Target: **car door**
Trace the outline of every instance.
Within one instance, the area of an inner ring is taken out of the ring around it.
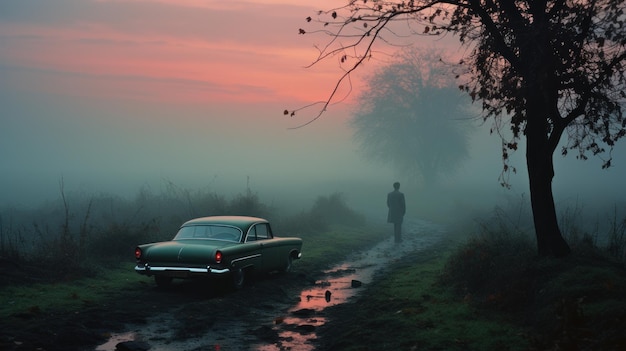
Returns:
[[[258,223],[253,227],[255,228],[256,238],[261,246],[262,258],[263,270],[268,271],[276,270],[280,268],[280,249],[274,244],[272,236],[271,230],[268,223]]]
[[[237,257],[236,261],[241,265],[245,267],[249,267],[251,266],[257,269],[261,268],[263,266],[262,259],[262,255],[263,255],[260,243],[256,239],[255,227],[251,227],[248,231],[245,238],[245,242],[238,246],[237,251]]]

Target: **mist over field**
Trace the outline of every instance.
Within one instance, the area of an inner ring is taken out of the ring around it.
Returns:
[[[477,122],[470,133],[469,156],[457,172],[441,180],[439,187],[421,186],[412,174],[404,174],[383,163],[371,161],[358,150],[349,121],[355,108],[353,98],[331,105],[321,118],[303,128],[295,128],[315,118],[320,104],[299,112],[293,117],[283,115],[283,109],[296,109],[327,98],[341,72],[334,61],[304,69],[316,56],[315,42],[296,34],[305,17],[319,9],[295,1],[254,1],[235,4],[159,1],[157,5],[146,2],[61,0],[42,3],[36,12],[28,1],[0,4],[0,208],[36,208],[45,202],[60,205],[61,184],[66,195],[87,197],[109,194],[132,200],[142,191],[159,195],[175,187],[184,192],[211,192],[230,198],[251,191],[263,201],[294,212],[307,208],[318,196],[341,192],[349,206],[373,216],[386,214],[385,196],[394,181],[400,181],[407,198],[409,215],[442,222],[490,211],[494,206],[529,201],[523,144],[512,158],[511,190],[500,187],[498,178],[502,169],[500,139]],[[622,212],[625,198],[626,148],[620,143],[613,152],[612,168],[600,170],[601,161],[593,158],[584,162],[555,154],[554,192],[558,212],[577,207],[594,220],[604,220],[615,208]],[[370,65],[353,76],[353,96],[359,93]],[[434,43],[422,43],[419,39],[415,45],[426,50]],[[265,24],[260,31],[257,18],[263,18]]]
[[[258,195],[262,201],[297,212],[306,208],[320,195],[341,192],[350,206],[369,215],[385,216],[385,197],[393,181],[400,180],[409,204],[409,215],[438,221],[459,218],[490,210],[495,206],[529,200],[523,147],[511,159],[518,172],[510,177],[511,189],[501,188],[498,179],[501,170],[500,141],[483,126],[471,132],[469,158],[456,173],[443,180],[440,187],[421,187],[410,174],[400,174],[385,164],[369,160],[358,150],[347,122],[348,104],[338,113],[331,112],[309,126],[293,130],[289,129],[291,121],[279,113],[279,106],[262,105],[201,107],[161,104],[142,105],[130,103],[110,104],[93,99],[73,99],[16,92],[5,86],[1,95],[3,114],[0,148],[2,155],[0,178],[1,203],[3,207],[36,207],[45,202],[59,202],[62,182],[65,195],[91,196],[108,193],[132,200],[142,189],[158,195],[172,186],[190,192],[204,191],[232,197],[250,190]],[[580,161],[555,155],[555,199],[558,211],[576,207],[597,220],[603,221],[603,214],[616,208],[621,212],[624,204],[623,174],[626,167],[626,154],[619,144],[614,153],[613,167],[601,171],[599,159]]]

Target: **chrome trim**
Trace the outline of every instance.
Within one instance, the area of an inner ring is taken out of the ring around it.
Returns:
[[[226,268],[222,269],[211,268],[209,265],[205,268],[181,267],[165,267],[167,266],[152,267],[147,264],[143,265],[144,266],[138,265],[135,267],[135,271],[140,274],[145,274],[149,275],[153,272],[179,271],[187,272],[197,274],[215,274],[220,275],[225,274],[230,272],[230,269]]]
[[[256,254],[252,255],[235,259],[231,261],[231,265],[235,265],[235,263],[241,261],[245,260],[250,259],[261,257],[261,254]]]
[[[210,268],[210,273],[213,274],[225,274],[230,272],[230,269],[226,268],[222,269],[218,269]]]

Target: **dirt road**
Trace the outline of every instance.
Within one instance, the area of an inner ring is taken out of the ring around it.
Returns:
[[[296,261],[294,272],[260,277],[251,280],[245,288],[239,291],[222,290],[214,283],[180,282],[164,290],[156,288],[152,280],[145,278],[144,288],[125,292],[111,292],[112,298],[104,304],[86,304],[83,310],[75,313],[47,314],[40,311],[30,311],[4,321],[0,335],[0,350],[88,350],[111,351],[124,347],[128,349],[164,351],[175,350],[251,350],[268,351],[289,349],[302,351],[315,350],[317,328],[332,321],[325,308],[348,301],[352,296],[366,290],[375,272],[380,272],[390,260],[401,259],[403,253],[428,248],[440,239],[439,230],[421,221],[408,221],[403,245],[393,245],[391,237],[366,252],[354,253],[343,262],[329,270],[316,272],[298,272]]]

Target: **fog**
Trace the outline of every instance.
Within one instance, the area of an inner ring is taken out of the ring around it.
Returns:
[[[67,194],[113,194],[132,199],[142,188],[158,194],[171,184],[190,191],[201,190],[231,196],[251,190],[265,202],[281,205],[294,211],[308,207],[317,196],[340,192],[352,208],[374,215],[386,213],[385,196],[394,181],[400,181],[408,200],[410,216],[442,221],[465,217],[507,203],[528,200],[528,187],[523,144],[510,162],[518,171],[510,177],[511,189],[501,188],[498,178],[502,168],[499,137],[489,134],[489,125],[477,126],[471,137],[469,157],[458,172],[442,180],[440,188],[424,188],[409,174],[400,174],[384,164],[369,161],[356,148],[348,122],[353,108],[350,99],[331,106],[321,118],[303,128],[291,129],[308,121],[317,114],[316,105],[292,117],[281,114],[284,109],[298,108],[327,97],[340,73],[334,62],[311,69],[302,68],[316,56],[312,43],[297,36],[297,28],[314,9],[289,1],[278,3],[256,1],[250,7],[208,3],[199,9],[164,1],[154,8],[143,2],[132,2],[132,13],[146,15],[140,25],[131,18],[114,16],[129,9],[124,1],[105,2],[81,2],[80,15],[62,11],[29,11],[18,3],[0,5],[0,113],[0,205],[4,207],[36,207],[45,201],[59,201],[61,185]],[[613,168],[601,170],[601,161],[593,158],[584,162],[555,155],[555,198],[559,212],[571,206],[580,207],[593,218],[601,218],[615,207],[624,209],[624,175],[626,171],[626,151],[622,142],[613,153]],[[250,20],[253,16],[273,16],[263,31]],[[76,3],[66,0],[55,3],[56,10]],[[362,76],[354,75],[354,91],[362,85]]]
[[[61,181],[67,193],[94,194],[109,193],[132,199],[142,187],[158,194],[169,184],[192,191],[206,190],[230,197],[252,189],[263,201],[291,206],[295,210],[308,207],[317,196],[340,192],[352,207],[370,213],[382,213],[386,210],[384,201],[393,181],[399,180],[410,204],[410,215],[436,219],[453,218],[508,202],[529,197],[523,147],[510,159],[517,172],[510,177],[511,189],[501,188],[498,179],[502,167],[498,136],[490,135],[485,125],[472,132],[470,157],[458,173],[442,180],[442,188],[432,192],[413,183],[411,175],[397,173],[386,165],[369,161],[356,149],[348,123],[350,104],[337,108],[309,126],[292,130],[293,121],[281,114],[278,106],[265,105],[201,107],[159,104],[149,106],[130,103],[111,104],[93,99],[74,100],[61,97],[44,97],[3,90],[1,103],[3,110],[1,138],[2,162],[0,174],[0,191],[4,206],[36,206],[42,202],[59,198]],[[601,171],[599,159],[580,161],[555,155],[555,199],[559,210],[575,205],[595,215],[616,205],[623,206],[624,193],[623,178],[626,162],[624,149],[621,145],[614,153],[613,167]]]
[[[380,180],[387,183],[393,179],[389,171],[359,159],[350,141],[350,135],[343,120],[335,121],[332,114],[307,128],[292,130],[277,106],[213,107],[209,109],[176,105],[140,106],[133,104],[110,105],[96,101],[73,101],[61,98],[45,100],[32,96],[3,94],[2,106],[6,112],[3,124],[1,146],[3,152],[0,179],[3,204],[31,205],[59,197],[59,182],[63,181],[66,191],[90,193],[110,192],[124,196],[133,196],[143,186],[157,193],[167,181],[188,189],[206,189],[227,195],[243,192],[249,187],[266,199],[289,193],[291,197],[311,198],[314,188],[329,192],[342,191],[342,186]]]

